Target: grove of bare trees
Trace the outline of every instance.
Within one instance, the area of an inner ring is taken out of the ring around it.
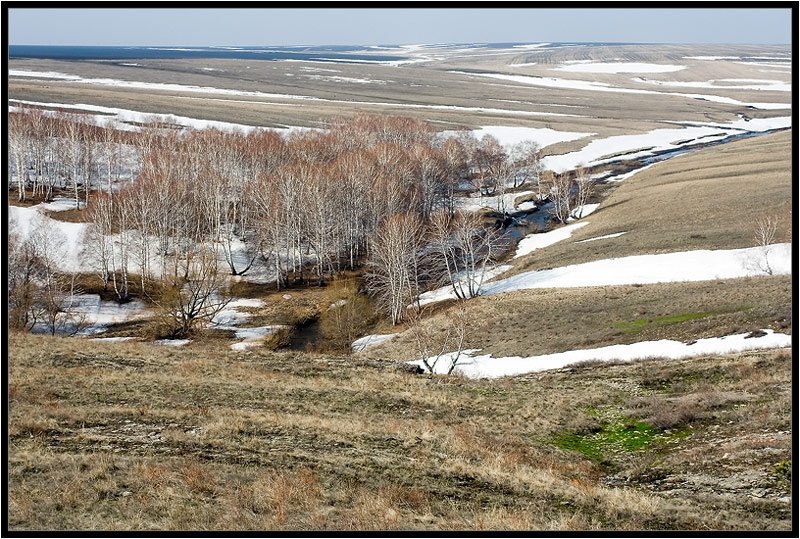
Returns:
[[[9,113],[9,178],[19,200],[34,197],[50,200],[57,192],[72,198],[88,224],[85,252],[102,287],[123,303],[134,295],[150,297],[175,316],[176,332],[185,333],[223,302],[220,275],[238,276],[258,269],[279,288],[295,283],[324,284],[340,271],[367,268],[370,291],[393,324],[405,319],[407,306],[431,285],[451,284],[459,298],[476,296],[499,246],[497,231],[458,211],[457,193],[470,182],[487,195],[539,180],[538,149],[535,145],[518,145],[508,154],[492,136],[478,140],[469,132],[443,138],[425,121],[402,117],[366,115],[332,120],[325,130],[307,130],[284,137],[273,131],[257,130],[247,134],[216,131],[178,131],[163,125],[140,126],[138,131],[118,131],[93,125],[77,114],[32,110]],[[209,259],[222,261],[211,269]]]

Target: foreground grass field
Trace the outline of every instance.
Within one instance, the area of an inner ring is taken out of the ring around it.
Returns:
[[[176,350],[143,343],[95,343],[88,352],[85,340],[11,334],[9,345],[9,525],[11,529],[572,529],[790,529],[791,353],[779,350],[731,356],[571,369],[492,381],[429,378],[400,372],[388,363],[342,357],[257,351],[242,354],[208,344]]]

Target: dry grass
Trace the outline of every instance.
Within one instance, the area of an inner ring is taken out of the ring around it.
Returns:
[[[496,356],[526,356],[660,339],[690,340],[769,328],[782,332],[791,332],[792,276],[782,276],[681,283],[556,289],[535,289],[475,298],[466,303],[473,321],[465,344],[466,348],[479,348]],[[366,350],[360,354],[375,359],[406,359],[412,356],[413,338],[406,332],[385,343]],[[439,307],[439,311],[425,322],[435,327],[445,327],[447,313],[445,307]]]
[[[143,343],[95,343],[87,353],[84,340],[14,334],[10,336],[9,524],[15,530],[138,529],[466,530],[471,529],[785,529],[790,525],[785,483],[772,482],[772,467],[789,458],[790,358],[787,353],[763,352],[724,358],[617,365],[490,381],[415,377],[374,362],[329,356],[261,351],[238,354],[211,342],[201,350],[163,348]],[[558,447],[553,440],[566,433],[586,433],[610,419],[669,408],[674,401],[691,402],[696,414],[685,423],[692,433],[650,450],[607,453],[604,463]],[[746,471],[755,477],[753,485],[726,490],[709,478],[736,479]],[[643,479],[646,459],[657,467],[660,484]],[[677,482],[690,472],[699,484],[697,493]],[[761,505],[744,502],[755,489],[764,497]]]

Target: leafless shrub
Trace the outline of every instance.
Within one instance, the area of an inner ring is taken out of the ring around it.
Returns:
[[[453,373],[464,350],[468,330],[473,320],[463,299],[448,311],[445,329],[441,332],[429,322],[423,319],[421,312],[416,312],[411,316],[410,325],[410,331],[413,338],[416,358],[421,361],[425,369],[431,376],[435,373],[443,373],[449,376]]]

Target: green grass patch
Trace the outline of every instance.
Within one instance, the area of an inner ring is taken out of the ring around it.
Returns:
[[[705,318],[722,314],[737,312],[745,308],[729,310],[722,309],[700,312],[687,312],[649,318],[640,318],[630,321],[623,321],[615,322],[610,325],[616,329],[620,329],[627,334],[640,332],[651,327],[658,327],[672,325]]]
[[[643,421],[623,419],[619,421],[604,424],[598,431],[586,434],[567,433],[556,436],[553,441],[556,446],[565,450],[576,451],[599,463],[607,463],[609,456],[615,453],[640,451],[648,449],[656,442],[664,441],[669,439],[682,437],[686,435],[681,431],[666,434],[656,427]]]

